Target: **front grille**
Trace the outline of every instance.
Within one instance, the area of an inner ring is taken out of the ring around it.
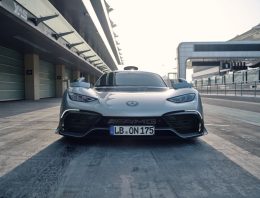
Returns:
[[[109,131],[109,127],[114,126],[135,126],[150,125],[155,127],[155,136],[180,136],[181,134],[185,135],[194,134],[201,134],[203,127],[203,121],[198,114],[194,113],[170,113],[166,114],[161,117],[105,117],[97,113],[93,112],[80,111],[78,112],[68,112],[63,116],[60,127],[60,133],[64,135],[72,136],[77,137],[82,137],[86,135],[91,136],[110,136]],[[174,129],[177,133],[176,135],[171,129]]]
[[[201,122],[201,118],[200,120],[199,115],[193,114],[179,114],[173,115],[175,114],[171,114],[163,116],[165,120],[168,125],[179,133],[181,134],[185,134],[197,132],[200,132]]]
[[[97,122],[97,126],[102,127],[108,127],[116,125],[151,125],[157,127],[155,128],[162,127],[167,127],[167,125],[163,119],[159,117],[121,117],[102,117],[98,123]]]
[[[87,132],[91,127],[95,125],[95,123],[99,121],[100,117],[100,115],[96,113],[88,112],[75,112],[71,113],[72,112],[68,113],[64,116],[63,127],[63,132],[66,133],[66,132],[71,133],[78,134],[83,134]]]

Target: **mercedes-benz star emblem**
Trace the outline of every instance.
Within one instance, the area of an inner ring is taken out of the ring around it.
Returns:
[[[129,106],[133,107],[138,105],[138,102],[134,101],[128,101],[126,104]]]

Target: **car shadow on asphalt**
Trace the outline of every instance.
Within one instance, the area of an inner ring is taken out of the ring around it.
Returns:
[[[203,174],[207,182],[211,181],[211,185],[216,185],[220,190],[223,184],[217,180],[218,176],[213,174],[211,177],[204,174],[211,171],[213,167],[221,171],[225,178],[234,178],[230,182],[235,184],[241,181],[237,185],[242,187],[245,192],[244,182],[257,184],[258,180],[250,175],[219,152],[200,139],[185,140],[170,138],[127,138],[123,137],[115,138],[114,137],[81,139],[69,139],[62,137],[54,142],[4,175],[0,179],[0,197],[55,197],[55,194],[64,179],[70,180],[66,173],[68,169],[73,172],[81,172],[83,176],[85,171],[94,171],[94,174],[98,174],[102,179],[102,173],[115,170],[110,166],[105,168],[101,166],[103,159],[107,163],[108,159],[112,158],[110,163],[114,165],[119,164],[126,164],[133,165],[130,159],[137,159],[137,163],[142,163],[144,157],[158,161],[155,163],[169,163],[168,167],[173,167],[169,173],[171,177],[175,176],[177,179],[176,183],[182,183],[183,178],[176,177],[179,173],[178,169],[184,174],[189,173],[192,178],[196,178],[200,175]],[[254,187],[254,193],[257,194],[260,190]],[[106,181],[104,177],[104,181],[97,181],[102,184]],[[85,177],[91,182],[93,178]],[[216,180],[212,184],[212,177]],[[123,169],[118,171],[125,172]],[[68,168],[74,167],[72,170]],[[236,177],[231,176],[236,175]]]
[[[117,150],[121,148],[124,150],[139,152],[140,151],[135,149],[148,150],[152,148],[158,147],[162,148],[167,147],[184,147],[188,145],[194,145],[198,144],[196,140],[191,140],[169,139],[161,138],[157,139],[131,138],[108,138],[110,137],[102,138],[80,139],[70,139],[62,137],[58,140],[57,140],[42,150],[14,168],[5,174],[0,179],[0,197],[43,197],[51,197],[54,189],[57,189],[58,183],[66,172],[66,168],[72,160],[82,155],[98,155],[108,149],[115,149]]]
[[[78,138],[72,138],[64,137],[63,136],[62,141],[68,145],[80,145],[93,146],[97,145],[102,146],[114,146],[121,147],[119,146],[128,147],[146,147],[163,146],[179,147],[187,145],[194,145],[198,143],[198,139],[197,138],[189,139],[182,139],[175,137],[113,137],[107,136],[105,137],[100,137]]]

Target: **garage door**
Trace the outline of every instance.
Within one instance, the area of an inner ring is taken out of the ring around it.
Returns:
[[[41,60],[40,61],[40,67],[39,71],[40,81],[40,98],[56,97],[55,96],[55,89],[56,84],[55,79],[55,69],[54,65],[48,62]]]
[[[24,99],[25,95],[24,80],[24,73],[23,58],[22,54],[19,53],[13,50],[3,47],[0,46],[0,101],[13,100],[17,100]]]

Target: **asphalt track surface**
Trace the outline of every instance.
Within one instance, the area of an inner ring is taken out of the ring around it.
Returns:
[[[70,141],[53,133],[57,125],[59,109],[59,99],[47,99],[36,102],[10,102],[0,103],[0,197],[78,197],[91,197],[95,198],[102,197],[143,198],[160,197],[197,198],[208,197],[235,197],[260,198],[260,103],[220,99],[212,99],[203,97],[205,121],[209,134],[195,140],[185,141],[174,139],[143,139],[113,138]]]

